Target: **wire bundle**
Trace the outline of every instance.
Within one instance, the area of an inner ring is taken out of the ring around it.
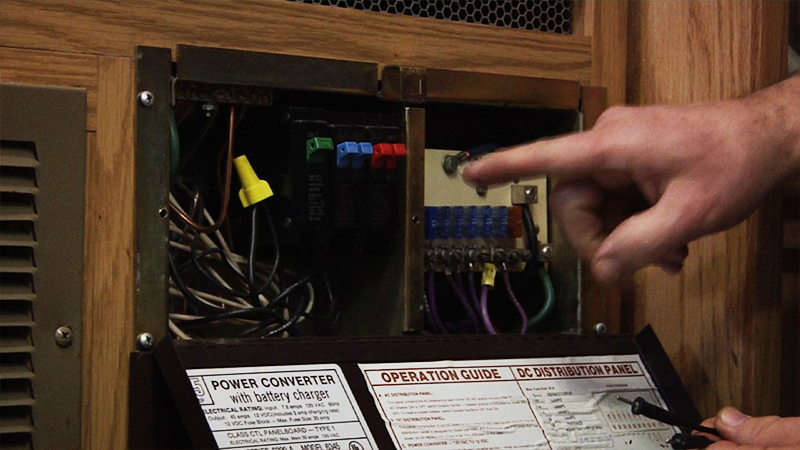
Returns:
[[[296,326],[307,318],[317,319],[331,326],[337,316],[337,307],[324,270],[319,271],[328,293],[329,305],[325,314],[315,316],[315,291],[310,275],[299,275],[285,266],[281,259],[280,243],[269,209],[264,202],[255,203],[244,211],[249,214],[249,240],[247,257],[231,251],[229,230],[227,239],[220,230],[227,220],[230,202],[235,130],[238,124],[235,118],[235,108],[231,106],[227,144],[224,185],[220,182],[222,194],[220,210],[217,219],[213,219],[204,205],[199,189],[189,187],[182,173],[188,159],[181,161],[174,179],[174,193],[170,193],[169,257],[170,275],[169,293],[171,300],[169,328],[176,337],[183,339],[198,337],[270,337],[296,333]],[[264,218],[271,238],[271,257],[268,263],[257,259],[259,222]],[[216,115],[210,119],[199,139],[206,137]],[[192,200],[188,209],[181,206],[178,197]],[[196,142],[186,158],[190,158],[196,152],[201,142]],[[173,154],[179,153],[179,149],[173,148]],[[173,139],[173,147],[179,144]]]

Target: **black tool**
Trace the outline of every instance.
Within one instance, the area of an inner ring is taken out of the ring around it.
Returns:
[[[641,415],[667,424],[710,434],[715,436],[720,437],[719,433],[716,429],[688,422],[675,414],[658,406],[651,404],[641,397],[637,397],[633,401],[616,395],[616,399],[631,406],[631,412],[635,415]]]
[[[701,435],[688,434],[684,433],[677,433],[665,442],[671,445],[672,449],[677,450],[700,449],[708,447],[715,442],[710,439]]]

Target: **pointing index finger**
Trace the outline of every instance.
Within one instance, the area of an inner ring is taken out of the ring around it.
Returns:
[[[601,153],[598,147],[596,134],[592,132],[584,132],[551,139],[538,141],[502,150],[487,156],[469,165],[464,172],[464,178],[471,183],[482,185],[491,185],[510,181],[519,178],[527,178],[539,175],[548,174],[568,178],[586,176],[598,169],[601,164]]]

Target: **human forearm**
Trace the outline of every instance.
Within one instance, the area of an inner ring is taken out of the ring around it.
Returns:
[[[551,197],[551,205],[561,228],[581,257],[590,261],[596,279],[610,282],[647,264],[659,264],[670,270],[679,270],[686,253],[686,244],[701,236],[723,230],[745,219],[775,185],[800,172],[800,102],[800,78],[793,78],[742,99],[685,105],[612,108],[604,113],[591,131],[522,146],[489,156],[467,168],[463,177],[476,184],[489,184],[546,173],[555,175],[560,181]]]
[[[774,157],[784,163],[785,173],[777,174],[780,179],[792,178],[800,180],[800,76],[796,75],[774,85],[756,92],[740,100],[741,104],[746,108],[747,114],[751,119],[751,125],[747,131],[757,136],[764,144],[764,148],[770,148],[774,153]]]

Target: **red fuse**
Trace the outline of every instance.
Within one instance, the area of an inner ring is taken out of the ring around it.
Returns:
[[[384,163],[387,170],[394,170],[398,167],[399,159],[407,157],[407,150],[405,144],[398,144],[380,143],[373,146],[373,153],[371,163],[371,168],[374,170],[378,170],[384,167]]]
[[[509,231],[509,236],[515,238],[522,238],[523,232],[522,210],[521,206],[516,205],[509,208],[509,217],[508,221]]]
[[[387,158],[386,164],[387,170],[394,170],[397,168],[400,158],[406,158],[407,152],[405,144],[399,143],[397,144],[393,144],[394,154],[392,157]]]
[[[395,149],[392,144],[384,143],[380,143],[373,146],[373,153],[371,161],[371,168],[374,170],[380,170],[384,164],[385,159],[388,167],[388,160],[394,156]]]

